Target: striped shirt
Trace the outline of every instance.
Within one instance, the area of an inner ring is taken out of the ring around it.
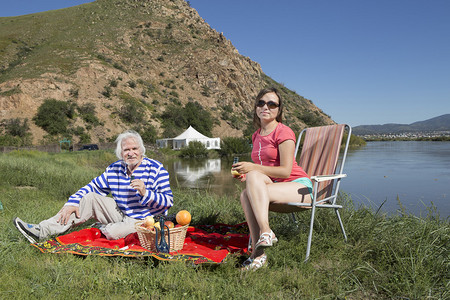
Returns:
[[[83,187],[70,197],[65,205],[79,206],[80,201],[82,197],[91,192],[104,196],[111,194],[120,210],[127,216],[137,219],[142,219],[148,216],[167,213],[167,211],[173,204],[173,195],[170,187],[169,178],[169,174],[160,162],[144,157],[142,162],[133,173],[134,179],[140,179],[146,184],[146,192],[144,196],[141,196],[138,191],[134,189],[130,186],[131,178],[127,173],[126,164],[121,160],[115,162],[106,168],[105,172],[101,175],[93,179],[90,183]]]

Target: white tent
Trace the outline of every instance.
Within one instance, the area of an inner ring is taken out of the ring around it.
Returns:
[[[191,126],[189,128],[177,137],[173,138],[161,139],[156,141],[159,148],[168,147],[171,143],[172,149],[177,150],[189,145],[190,141],[199,141],[208,149],[220,149],[220,138],[211,138],[207,137],[200,133]]]

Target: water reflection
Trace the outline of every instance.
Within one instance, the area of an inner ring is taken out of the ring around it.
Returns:
[[[170,175],[170,182],[172,187],[177,187],[199,189],[204,189],[208,190],[212,193],[217,194],[222,196],[226,195],[237,199],[240,192],[245,185],[232,177],[230,171],[232,161],[226,159],[215,158],[217,159],[179,159],[162,162]]]
[[[184,186],[192,188],[198,187],[200,182],[204,181],[206,178],[207,182],[209,177],[221,172],[221,159],[206,159],[202,161],[195,160],[191,161],[183,160],[185,161],[180,160],[173,163],[173,169],[178,176],[184,180]]]

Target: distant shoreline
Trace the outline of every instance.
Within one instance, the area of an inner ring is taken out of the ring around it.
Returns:
[[[450,136],[446,136],[428,137],[392,137],[368,136],[359,136],[362,138],[367,142],[378,141],[442,141],[447,142],[445,141],[450,141]]]

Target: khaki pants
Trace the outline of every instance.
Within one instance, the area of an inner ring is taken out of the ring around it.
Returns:
[[[107,239],[120,239],[136,231],[134,225],[137,220],[126,216],[117,206],[115,202],[112,198],[99,195],[95,193],[89,193],[80,200],[79,208],[80,218],[77,219],[74,212],[71,216],[66,226],[57,222],[59,218],[59,214],[58,214],[51,218],[43,221],[39,223],[41,240],[46,239],[52,235],[62,234],[72,227],[79,225],[93,218],[103,224],[100,229]]]

